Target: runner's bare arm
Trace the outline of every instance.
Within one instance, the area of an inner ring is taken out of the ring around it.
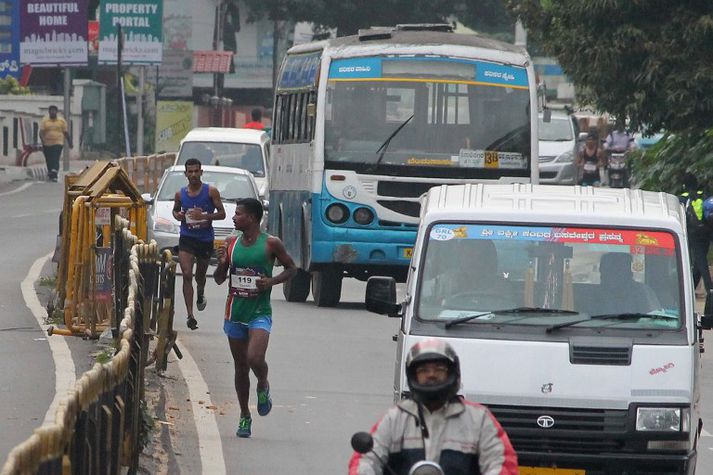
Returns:
[[[174,198],[174,205],[172,213],[174,218],[179,221],[183,222],[185,218],[185,214],[182,210],[181,198],[180,191],[177,191]]]
[[[227,251],[230,244],[235,240],[235,236],[231,236],[226,239],[223,245],[219,247],[216,251],[217,258],[218,262],[217,266],[213,274],[214,276],[214,281],[219,285],[223,283],[227,278],[227,272],[229,268],[229,263],[227,255]]]
[[[209,195],[216,209],[215,213],[207,213],[205,217],[209,220],[213,221],[225,219],[226,214],[219,191],[215,187],[211,186],[209,188]]]
[[[283,265],[284,269],[280,274],[269,279],[269,286],[273,286],[286,281],[293,277],[297,272],[297,268],[292,258],[288,253],[282,241],[278,238],[274,236],[269,236],[267,242],[268,251]]]

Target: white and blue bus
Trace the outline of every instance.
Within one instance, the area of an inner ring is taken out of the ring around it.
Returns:
[[[365,280],[372,275],[392,276],[404,282],[419,221],[419,197],[434,185],[470,182],[538,182],[537,151],[538,98],[534,71],[528,54],[520,47],[476,36],[451,33],[447,25],[401,25],[394,28],[362,29],[358,35],[300,45],[290,48],[281,66],[276,87],[271,151],[269,231],[282,239],[301,270],[283,289],[287,301],[305,301],[311,288],[314,299],[319,306],[334,306],[339,302],[343,277]]]

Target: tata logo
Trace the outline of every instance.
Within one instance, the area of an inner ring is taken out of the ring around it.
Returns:
[[[541,415],[543,416],[538,417],[536,422],[539,427],[547,429],[553,427],[555,423],[554,419],[550,416],[546,415]]]

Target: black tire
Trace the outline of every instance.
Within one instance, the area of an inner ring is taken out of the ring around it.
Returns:
[[[340,301],[342,285],[342,276],[341,272],[330,270],[321,270],[312,273],[312,293],[315,303],[320,307],[335,307]]]
[[[288,302],[305,302],[310,292],[310,274],[299,268],[297,274],[291,279],[283,283],[283,295]]]

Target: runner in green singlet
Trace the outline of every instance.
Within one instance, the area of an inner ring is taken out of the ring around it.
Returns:
[[[260,227],[263,211],[262,202],[252,198],[237,200],[233,221],[238,235],[227,239],[223,247],[217,251],[218,265],[214,273],[215,283],[220,284],[229,279],[229,287],[224,325],[235,367],[235,387],[240,407],[240,420],[236,434],[240,437],[250,437],[252,420],[248,405],[250,388],[249,371],[253,371],[257,379],[258,415],[265,416],[270,412],[272,405],[268,380],[268,368],[265,357],[272,325],[272,310],[270,302],[271,287],[284,282],[296,274],[297,268],[281,240],[261,231]],[[277,259],[284,269],[280,274],[273,276],[273,265]]]

